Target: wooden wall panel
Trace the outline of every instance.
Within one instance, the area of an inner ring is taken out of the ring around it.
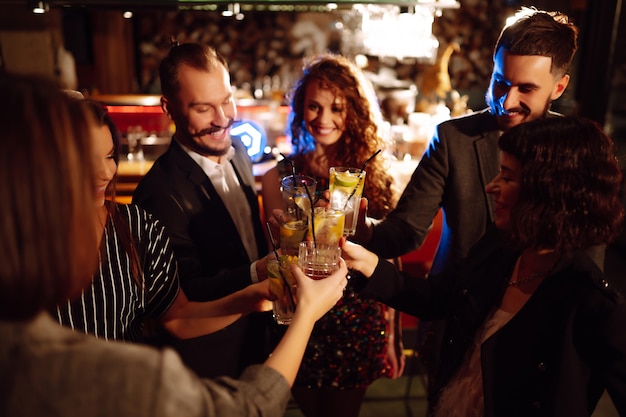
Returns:
[[[136,92],[136,78],[134,60],[134,45],[131,20],[123,19],[121,11],[99,11],[92,14],[93,42],[93,51],[95,71],[95,88],[99,94],[127,94]]]

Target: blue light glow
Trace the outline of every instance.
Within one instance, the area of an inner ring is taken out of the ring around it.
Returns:
[[[253,121],[245,120],[241,120],[234,123],[230,131],[231,136],[239,138],[247,149],[248,154],[253,162],[256,162],[262,158],[264,154],[263,151],[266,145],[267,141],[266,133],[263,128]]]

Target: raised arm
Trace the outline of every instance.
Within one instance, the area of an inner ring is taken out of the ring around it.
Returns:
[[[293,274],[297,282],[297,295],[298,303],[291,323],[282,339],[264,365],[274,369],[283,375],[291,386],[293,384],[312,330],[315,322],[334,306],[341,297],[347,284],[347,269],[346,264],[341,258],[339,270],[326,278],[319,280],[310,279],[295,265],[291,266]]]
[[[443,203],[449,175],[449,168],[448,141],[446,133],[439,127],[427,151],[424,155],[403,192],[396,207],[381,222],[375,222],[370,219],[361,220],[359,226],[363,229],[357,237],[359,242],[369,249],[385,258],[391,258],[404,255],[416,249],[421,245],[432,226],[432,222]]]
[[[272,296],[269,290],[269,281],[265,281],[251,285],[241,290],[220,299],[204,302],[197,302],[189,301],[183,291],[179,291],[177,298],[160,320],[163,326],[171,333],[181,339],[196,337],[218,331],[231,324],[243,316],[252,312],[270,311],[271,307],[271,300]]]

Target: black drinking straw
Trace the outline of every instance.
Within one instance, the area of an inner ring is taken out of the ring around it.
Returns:
[[[310,202],[311,207],[310,211],[311,211],[310,219],[311,221],[311,231],[314,244],[314,247],[316,247],[316,240],[315,231],[314,224],[315,226],[314,219],[314,203],[308,187],[306,187],[306,183],[304,179],[302,182],[305,187],[306,192]]]
[[[360,172],[363,172],[367,164],[382,151],[382,149],[378,149],[377,151],[364,162],[361,168]]]
[[[295,175],[296,177],[295,167],[294,163],[286,156],[282,153],[279,154],[290,164],[292,175],[293,178],[294,184],[295,187]]]
[[[377,151],[364,162],[360,170],[359,174],[359,179],[357,183],[349,196],[346,201],[346,202],[344,206],[344,212],[347,207],[347,205],[350,200],[354,195],[360,184],[362,180],[362,178],[360,175],[364,171],[367,164],[382,151],[382,149],[378,149]]]
[[[296,172],[294,163],[286,156],[282,153],[280,153],[280,154],[289,164],[291,168],[291,173],[294,190],[298,190],[297,189],[296,180]],[[296,211],[296,218],[297,220],[301,220],[300,216],[300,212],[297,208]],[[294,191],[294,195],[291,197],[295,197],[295,195],[296,191],[295,191]],[[305,186],[306,188],[306,183]]]
[[[291,291],[291,286],[283,274],[280,268],[280,261],[276,246],[275,245],[271,230],[269,223],[265,223],[272,247],[273,252],[276,258],[277,262],[279,262],[279,267],[278,271],[281,279],[285,288],[287,289],[292,306],[295,311],[295,301],[293,295]]]

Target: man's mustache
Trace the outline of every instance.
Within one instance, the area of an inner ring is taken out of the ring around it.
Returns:
[[[228,123],[224,126],[216,125],[212,124],[211,127],[202,130],[192,135],[192,136],[197,137],[199,137],[212,134],[221,130],[228,129],[236,122],[234,121],[236,120],[228,118]]]
[[[526,114],[530,113],[529,109],[525,106],[522,106],[510,109],[504,109],[504,103],[508,95],[504,95],[497,99],[495,103],[496,116],[505,116],[512,112],[516,112]]]

